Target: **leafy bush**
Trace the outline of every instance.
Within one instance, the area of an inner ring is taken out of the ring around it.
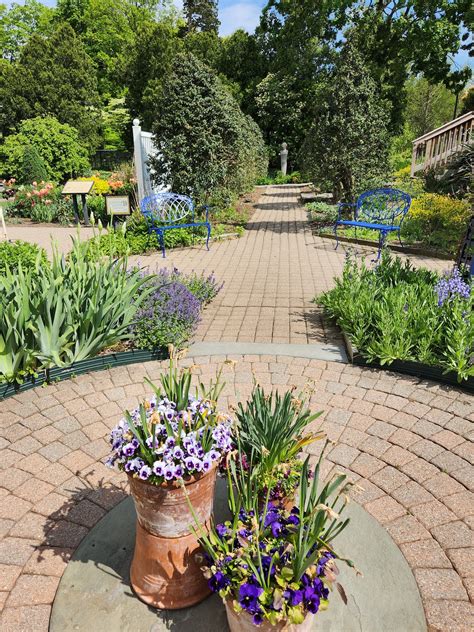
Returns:
[[[159,87],[156,96],[157,100],[155,122],[153,126],[157,155],[150,161],[155,170],[155,178],[160,184],[169,185],[177,192],[189,194],[199,202],[222,190],[235,194],[250,189],[258,177],[266,173],[267,161],[266,151],[260,129],[251,118],[243,114],[237,103],[212,71],[190,53],[176,55],[173,64],[173,70],[165,80],[163,88]]]
[[[322,226],[334,224],[337,218],[338,212],[338,206],[329,204],[322,202],[312,202],[305,205],[310,217],[310,220]]]
[[[89,177],[79,177],[78,180],[81,181],[90,181],[94,182],[94,187],[93,185],[92,193],[99,195],[104,195],[109,193],[111,188],[109,182],[98,175],[94,175]]]
[[[349,257],[344,268],[342,278],[337,279],[335,288],[315,299],[347,334],[359,352],[369,361],[379,361],[382,365],[391,363],[395,360],[411,360],[457,372],[459,381],[474,375],[472,356],[474,345],[474,321],[473,317],[474,295],[470,286],[461,279],[458,270],[440,279],[435,273],[424,269],[416,269],[407,261],[392,257],[385,252],[379,265],[369,270],[363,262],[359,264]]]
[[[297,184],[302,182],[301,173],[298,171],[291,172],[290,174],[284,175],[281,171],[277,171],[275,175],[271,176],[267,176],[258,178],[255,184],[262,185],[269,185],[276,184],[274,185],[285,184]]]
[[[428,171],[425,178],[425,186],[428,191],[453,195],[457,197],[462,197],[467,195],[470,191],[472,183],[472,176],[474,168],[474,142],[470,142],[463,147],[460,151],[455,153],[445,167],[441,172],[432,171]]]
[[[0,381],[21,380],[25,375],[54,366],[66,366],[94,355],[103,349],[129,336],[129,329],[141,304],[147,297],[150,290],[138,291],[148,278],[139,272],[127,270],[127,259],[118,260],[86,257],[86,245],[75,239],[71,254],[67,260],[56,251],[51,266],[37,265],[34,270],[13,269],[6,263],[4,276],[0,276],[0,320],[4,325],[0,334]]]
[[[7,267],[13,274],[18,268],[21,264],[23,271],[34,270],[43,266],[48,266],[49,264],[46,257],[46,253],[44,249],[32,243],[17,240],[13,242],[5,241],[0,242],[0,275],[5,274]]]
[[[21,186],[16,190],[13,202],[8,209],[11,215],[23,217],[32,217],[34,208],[38,205],[52,206],[60,201],[61,197],[60,188],[50,182],[34,182],[30,185]]]
[[[469,202],[446,196],[429,193],[425,193],[413,199],[411,207],[402,227],[402,235],[421,242],[426,245],[455,255],[460,240],[466,229],[471,213]]]
[[[18,133],[7,136],[3,144],[0,148],[0,172],[5,176],[21,179],[22,175],[24,150],[25,146],[30,146],[34,147],[46,166],[47,179],[55,181],[62,181],[73,176],[77,175],[89,167],[88,152],[80,140],[77,130],[68,124],[62,124],[55,118],[50,116],[27,119],[20,124]]]

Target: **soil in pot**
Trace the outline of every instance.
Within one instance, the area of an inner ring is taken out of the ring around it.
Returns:
[[[139,598],[152,607],[166,609],[178,609],[197,604],[211,593],[201,570],[202,562],[202,550],[192,529],[194,522],[186,496],[186,492],[201,524],[208,524],[212,515],[216,474],[216,467],[209,472],[185,482],[186,491],[177,483],[166,483],[160,486],[151,484],[136,478],[129,477],[130,486],[137,514],[137,525],[135,547],[130,573],[132,587]]]

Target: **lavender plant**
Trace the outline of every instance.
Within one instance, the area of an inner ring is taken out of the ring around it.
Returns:
[[[195,395],[190,394],[191,374],[189,370],[179,371],[170,359],[169,373],[161,375],[161,386],[156,386],[149,382],[155,393],[132,412],[126,411],[124,417],[112,431],[110,437],[112,453],[105,463],[142,480],[158,485],[167,482],[178,481],[208,472],[222,460],[232,447],[232,421],[228,415],[218,412],[216,400],[209,397],[219,395],[221,388],[219,381],[220,373],[207,390],[201,384]]]
[[[163,269],[159,270],[155,276],[148,281],[144,288],[151,293],[143,303],[131,331],[137,346],[144,348],[165,348],[170,344],[177,348],[182,348],[192,336],[200,321],[202,308],[216,296],[222,286],[218,284],[213,274],[206,276],[193,273],[185,275],[175,268],[173,270]]]
[[[389,365],[395,360],[416,361],[456,372],[460,381],[474,375],[473,357],[474,349],[474,331],[472,282],[463,279],[459,270],[455,269],[440,278],[436,273],[423,269],[414,268],[408,261],[402,262],[400,258],[384,253],[380,264],[372,270],[350,256],[346,261],[341,279],[337,279],[334,288],[315,299],[347,334],[356,348],[367,360]]]

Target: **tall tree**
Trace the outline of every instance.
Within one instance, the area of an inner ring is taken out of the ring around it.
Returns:
[[[343,49],[330,81],[321,95],[313,126],[308,133],[301,154],[301,168],[318,186],[330,186],[337,200],[341,195],[348,201],[353,201],[355,193],[369,186],[375,181],[386,174],[388,167],[388,127],[389,117],[386,105],[381,98],[377,85],[367,70],[366,64],[357,47],[352,41],[348,41]]]
[[[183,8],[187,24],[188,31],[213,31],[217,33],[220,23],[218,16],[218,4],[217,0],[184,0],[183,4]]]
[[[54,16],[54,10],[46,6],[37,0],[25,0],[24,4],[20,4],[15,2],[10,5],[9,9],[4,5],[0,5],[0,46],[3,58],[13,61],[17,59],[21,50],[33,33],[46,34],[52,30],[51,24]]]
[[[270,0],[263,13],[259,36],[268,58],[279,69],[287,69],[296,76],[316,75],[324,64],[331,61],[331,51],[339,46],[341,33],[358,38],[358,46],[363,53],[371,74],[383,88],[383,94],[390,102],[392,111],[391,122],[392,130],[397,130],[402,125],[404,104],[404,86],[409,73],[421,73],[432,83],[443,83],[454,93],[464,86],[470,74],[469,69],[452,70],[452,56],[462,47],[468,48],[469,44],[462,44],[463,25],[469,26],[470,0],[300,0],[296,3],[285,0]]]
[[[85,140],[91,149],[97,147],[100,141],[100,101],[97,89],[96,71],[93,62],[87,54],[80,38],[76,35],[69,24],[61,24],[49,38],[34,34],[22,50],[19,60],[0,72],[0,101],[2,105],[0,112],[0,131],[4,134],[14,131],[22,120],[40,116],[53,115],[62,123],[67,123],[75,127],[79,132],[81,140]]]

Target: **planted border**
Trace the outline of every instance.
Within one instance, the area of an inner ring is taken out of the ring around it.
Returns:
[[[115,367],[128,365],[147,361],[158,360],[163,360],[169,357],[167,351],[131,350],[131,351],[112,353],[83,360],[66,367],[57,367],[45,370],[42,374],[35,378],[33,377],[27,379],[21,384],[14,382],[6,383],[0,385],[0,400],[2,400],[33,388],[40,386],[70,379],[78,375],[104,370]]]
[[[366,360],[358,350],[354,348],[347,334],[341,330],[342,335],[348,357],[351,363],[357,366],[373,368],[383,371],[391,371],[434,381],[453,386],[470,393],[474,393],[474,378],[470,377],[459,383],[456,373],[452,371],[448,372],[444,372],[441,368],[411,361],[394,360],[390,365],[383,365],[378,362],[370,362]]]

